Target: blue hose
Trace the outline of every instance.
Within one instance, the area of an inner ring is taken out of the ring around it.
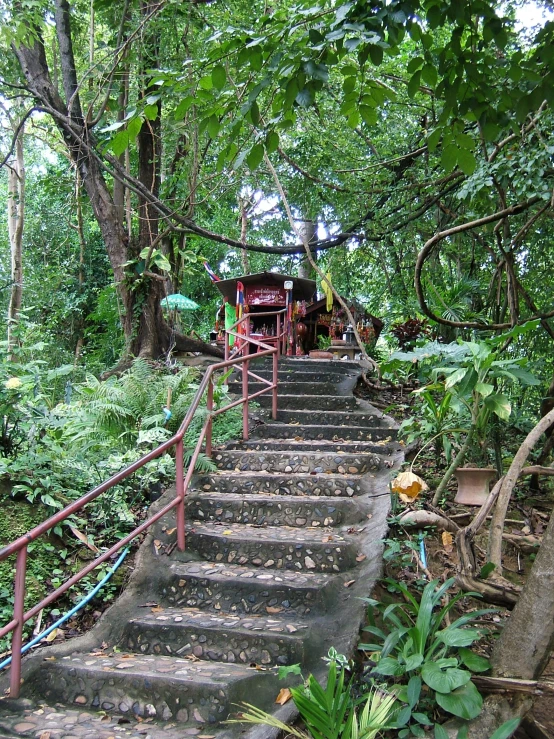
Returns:
[[[420,557],[422,564],[425,569],[427,568],[427,561],[426,552],[423,534],[421,532],[419,535],[419,541]]]
[[[60,618],[40,634],[35,637],[21,648],[21,654],[25,653],[62,624],[70,618],[93,598],[118,569],[129,552],[128,546],[123,551],[113,566],[102,579],[86,597],[77,604],[67,613]],[[0,663],[0,671],[8,666],[12,660],[11,656]]]

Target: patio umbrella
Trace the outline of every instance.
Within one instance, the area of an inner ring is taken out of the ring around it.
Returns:
[[[200,307],[197,303],[182,294],[176,293],[168,296],[161,301],[162,307],[172,310],[184,311],[189,310],[195,310]]]

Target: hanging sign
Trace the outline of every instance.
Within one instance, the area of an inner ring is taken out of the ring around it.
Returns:
[[[286,301],[286,292],[282,287],[270,286],[246,286],[246,301],[248,305],[253,306],[261,305],[266,306],[285,305]]]

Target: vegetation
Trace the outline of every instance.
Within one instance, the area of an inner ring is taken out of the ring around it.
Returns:
[[[195,388],[196,373],[172,368],[174,351],[221,352],[205,342],[219,301],[201,264],[206,259],[221,277],[273,267],[293,273],[305,257],[331,278],[334,289],[386,320],[383,337],[370,353],[380,366],[368,383],[379,397],[392,389],[407,441],[420,443],[419,463],[432,471],[434,504],[447,501],[451,472],[466,459],[493,464],[504,477],[490,501],[496,500],[489,557],[497,572],[480,578],[471,541],[486,519],[486,511],[458,537],[465,584],[498,602],[518,600],[515,585],[500,580],[502,532],[510,497],[526,461],[547,464],[554,441],[549,414],[554,406],[552,301],[547,278],[554,268],[552,132],[554,22],[542,15],[533,27],[526,1],[404,0],[330,3],[326,0],[201,2],[27,0],[5,3],[0,38],[1,216],[0,304],[8,321],[0,367],[0,472],[9,485],[2,493],[5,510],[14,510],[12,538],[31,517],[29,501],[47,513],[60,508],[170,434]],[[164,456],[116,490],[108,504],[97,502],[92,515],[54,533],[50,574],[39,564],[32,578],[40,590],[77,566],[76,531],[94,548],[124,533],[144,509],[148,489],[169,479],[170,461]],[[177,319],[162,312],[162,297],[181,290],[202,306],[198,313]],[[220,440],[236,432],[237,417],[217,421]],[[544,623],[552,623],[552,613],[535,592],[532,600]],[[308,244],[295,222],[311,221],[318,238]],[[162,410],[170,388],[174,399],[169,422]],[[98,379],[115,366],[118,372],[106,381]],[[156,371],[143,360],[162,360]]]

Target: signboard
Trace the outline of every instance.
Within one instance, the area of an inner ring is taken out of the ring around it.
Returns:
[[[330,313],[320,313],[317,318],[317,321],[318,325],[329,326],[331,325],[332,314]]]
[[[250,306],[277,306],[286,304],[286,292],[283,287],[273,286],[267,286],[260,285],[256,286],[246,286],[246,303]]]

